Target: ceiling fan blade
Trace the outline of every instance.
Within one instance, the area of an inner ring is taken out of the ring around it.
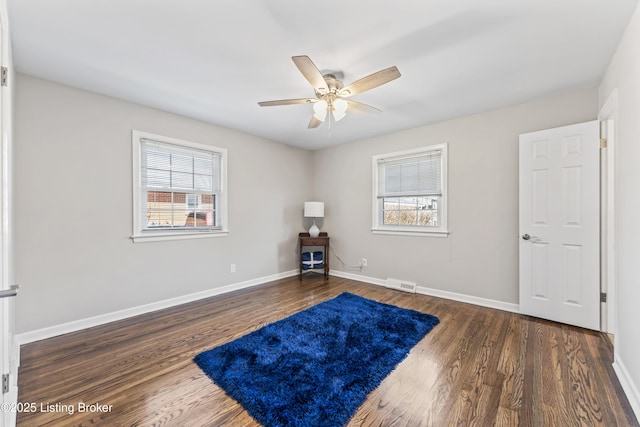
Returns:
[[[300,104],[311,103],[316,101],[316,99],[310,99],[306,98],[304,99],[292,99],[280,100],[268,101],[258,102],[258,105],[263,106],[261,107],[272,106],[289,105]]]
[[[315,91],[321,93],[325,93],[329,91],[329,88],[321,73],[316,66],[311,60],[308,56],[293,56],[292,59],[295,64],[300,71],[307,80],[313,87]]]
[[[364,92],[387,83],[400,77],[401,75],[397,67],[393,66],[369,75],[354,82],[340,90],[339,95],[341,97],[347,97]]]
[[[351,100],[346,100],[348,107],[347,112],[352,112],[358,114],[362,114],[382,112],[382,110],[363,103]]]
[[[310,129],[319,127],[323,122],[319,120],[314,116],[313,115],[309,123],[308,128]]]

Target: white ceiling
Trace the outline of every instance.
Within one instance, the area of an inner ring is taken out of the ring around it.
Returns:
[[[297,0],[9,0],[9,23],[12,35],[15,68],[19,72],[187,116],[311,150],[527,101],[575,89],[598,85],[638,0],[365,0],[312,2]],[[313,110],[310,105],[259,107],[257,101],[313,97],[313,90],[289,58],[295,55],[308,55],[322,71],[342,71],[345,84],[395,64],[403,75],[399,79],[351,98],[379,108],[384,112],[366,116],[350,114],[340,122],[310,130],[306,129]]]

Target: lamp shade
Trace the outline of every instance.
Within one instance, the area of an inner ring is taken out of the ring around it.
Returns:
[[[309,201],[311,202],[305,202],[304,207],[304,216],[307,217],[321,218],[324,217],[324,202]]]

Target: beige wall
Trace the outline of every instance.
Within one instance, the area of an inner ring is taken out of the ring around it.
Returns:
[[[637,306],[640,301],[640,124],[640,8],[636,8],[599,89],[599,102],[601,108],[617,88],[617,107],[615,117],[615,209],[616,230],[615,235],[616,257],[615,273],[616,281],[616,302],[617,310],[615,346],[616,370],[638,417],[640,418],[640,334],[637,329],[640,324],[640,311]]]
[[[18,74],[15,117],[15,223],[16,281],[22,285],[17,307],[17,333],[79,320],[296,269],[297,233],[302,230],[302,205],[311,195],[311,153],[249,135],[152,109]],[[132,129],[228,148],[229,237],[134,244],[129,237],[132,232]],[[237,273],[230,274],[230,263],[237,264]]]
[[[330,233],[335,251],[346,265],[335,259],[331,260],[333,269],[359,274],[377,279],[394,278],[416,282],[421,286],[509,303],[518,303],[518,135],[523,133],[591,120],[597,117],[597,89],[588,89],[560,96],[391,134],[314,152],[314,181],[316,199],[325,201],[325,216],[323,230]],[[371,234],[372,216],[372,155],[443,143],[448,143],[449,189],[448,222],[450,234],[448,238],[377,235]],[[353,269],[364,256],[368,259],[368,267],[361,272]]]
[[[517,260],[517,203],[518,134],[595,119],[597,110],[597,91],[592,89],[431,125],[314,152],[309,152],[186,118],[25,76],[18,76],[16,120],[16,280],[23,285],[17,320],[19,333],[130,308],[295,269],[295,234],[309,225],[300,215],[303,201],[313,199],[326,201],[326,217],[318,224],[332,235],[332,246],[346,265],[334,258],[331,268],[381,279],[389,277],[415,281],[421,286],[509,303],[518,303]],[[131,243],[131,128],[229,148],[230,236],[223,238],[137,244]],[[371,234],[371,155],[445,142],[449,143],[449,238],[375,235]],[[350,269],[366,256],[369,266],[361,272]],[[229,264],[237,264],[238,273],[229,273]]]

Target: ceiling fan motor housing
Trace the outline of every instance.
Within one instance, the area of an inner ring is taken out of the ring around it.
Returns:
[[[326,93],[322,90],[316,90],[316,97],[321,98],[326,95],[329,94],[337,95],[340,90],[345,86],[341,81],[336,78],[334,74],[324,74],[323,77],[328,87],[329,91]]]

